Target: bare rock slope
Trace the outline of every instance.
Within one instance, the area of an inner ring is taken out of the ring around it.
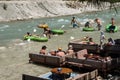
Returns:
[[[17,1],[0,1],[0,21],[5,21],[20,20],[28,19],[33,18],[48,17],[60,16],[64,15],[68,15],[75,14],[87,11],[91,11],[96,10],[95,8],[91,7],[91,8],[84,3],[83,5],[83,3],[73,2],[58,0],[30,0],[22,1],[24,0],[21,0]]]

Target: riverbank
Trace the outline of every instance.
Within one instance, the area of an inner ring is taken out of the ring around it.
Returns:
[[[13,21],[20,20],[33,19],[47,17],[54,17],[66,15],[72,15],[84,12],[95,11],[99,10],[98,9],[97,7],[91,6],[87,6],[87,3],[82,3],[73,1],[69,1],[55,0],[38,0],[40,1],[36,0],[34,1],[26,0],[22,1],[24,0],[17,1],[11,0],[13,1],[0,1],[0,22],[7,21]]]

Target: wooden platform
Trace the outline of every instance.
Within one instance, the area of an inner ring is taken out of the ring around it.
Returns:
[[[70,41],[68,45],[68,46],[71,45],[72,45],[74,51],[76,52],[80,50],[87,49],[88,52],[91,53],[98,53],[99,47],[99,45],[97,44],[82,44],[80,40],[73,40],[75,41]]]
[[[30,62],[37,63],[48,65],[56,66],[60,66],[64,65],[65,61],[65,57],[72,57],[76,54],[72,53],[74,54],[69,54],[62,57],[58,56],[46,55],[41,54],[37,53],[29,53],[29,62],[32,63]]]
[[[97,69],[94,70],[90,72],[84,73],[71,73],[71,76],[68,78],[64,80],[89,80],[96,79],[98,75],[98,73]],[[22,80],[55,80],[51,78],[53,77],[49,77],[53,74],[49,72],[48,73],[38,76],[33,76],[25,74],[22,75]],[[58,80],[60,79],[55,79]]]
[[[105,45],[103,50],[104,50],[101,54],[104,56],[111,56],[113,58],[120,58],[120,45]]]

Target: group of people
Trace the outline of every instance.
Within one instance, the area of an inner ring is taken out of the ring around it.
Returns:
[[[43,28],[44,32],[43,33],[44,36],[49,38],[50,40],[52,32],[48,25],[45,23],[43,23],[37,26],[40,28]],[[73,27],[73,28],[78,27],[79,27],[79,24],[75,17],[73,17],[71,21],[71,23]],[[115,22],[114,18],[111,18],[111,23],[110,21],[111,26],[109,28],[110,32],[114,32],[115,26]],[[102,27],[102,24],[100,19],[98,18],[97,18],[94,20],[97,24],[98,31],[100,31]],[[92,26],[90,21],[87,21],[84,26],[87,27],[91,27]],[[32,34],[31,35],[28,31],[26,35],[29,36],[33,35]]]
[[[111,38],[106,39],[106,38],[103,31],[101,31],[100,34],[100,49],[102,50],[104,45],[115,45],[115,41],[110,37]],[[80,43],[83,44],[90,44],[88,45],[96,44],[93,40],[93,38],[88,36],[84,36],[86,37],[82,38]],[[106,41],[107,40],[107,43]]]
[[[78,22],[75,18],[74,16],[71,21],[71,23],[73,27],[73,28],[78,27]],[[101,30],[102,24],[101,25],[101,20],[97,18],[96,17],[95,21],[97,24],[98,30]],[[84,26],[86,27],[90,27],[91,25],[90,21],[87,21]]]
[[[98,18],[97,17],[94,21],[97,25],[98,31],[100,31],[102,27],[102,23],[100,19]],[[110,21],[111,26],[109,28],[110,32],[114,32],[115,26],[115,19],[113,18],[111,18],[111,23]],[[78,22],[75,18],[74,16],[71,21],[71,23],[73,27],[73,28],[78,27],[80,26],[78,26]],[[87,27],[92,27],[91,22],[92,21],[87,21],[84,26]]]
[[[46,50],[48,48],[44,45],[45,46],[41,46],[43,47],[41,48],[39,53],[44,55],[47,54],[53,56],[60,56],[61,57],[67,55],[65,54],[70,54],[74,53],[74,52],[71,45],[69,46],[67,51],[62,50],[62,48],[58,48],[58,50],[52,51],[51,50],[48,54]]]

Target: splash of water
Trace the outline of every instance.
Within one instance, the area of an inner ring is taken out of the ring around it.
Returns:
[[[5,25],[1,27],[0,28],[0,29],[4,29],[10,27],[9,25]]]

